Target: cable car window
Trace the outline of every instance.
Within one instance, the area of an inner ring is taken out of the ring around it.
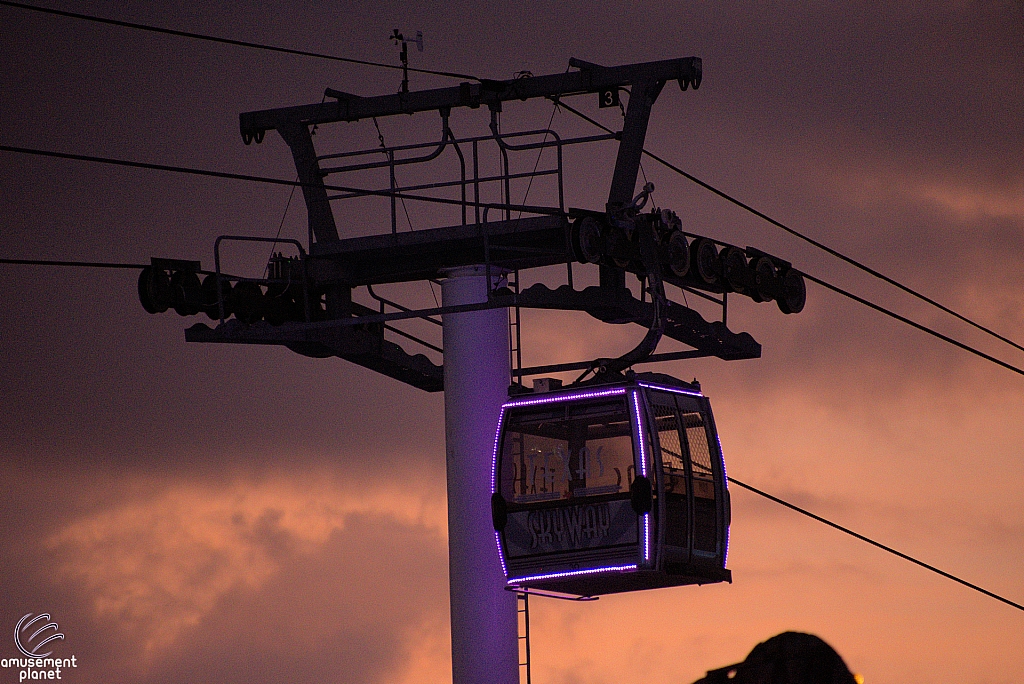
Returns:
[[[625,400],[617,399],[570,404],[560,403],[548,406],[515,408],[508,411],[502,458],[503,470],[501,481],[503,497],[510,502],[523,503],[624,493],[628,491],[635,472],[631,423]]]
[[[675,408],[655,403],[653,407],[655,415],[665,477],[665,493],[673,492],[685,494],[685,457],[679,434]]]
[[[696,488],[695,495],[714,499],[713,475],[711,454],[704,423],[703,416],[699,413],[683,413],[683,417],[693,470],[694,478],[704,480],[711,486],[707,488],[702,487]]]
[[[661,398],[652,393],[653,407],[657,428],[662,461],[662,475],[664,484],[666,521],[665,530],[665,543],[670,546],[683,547],[688,546],[688,513],[686,462],[685,444],[680,440],[679,424],[672,395],[665,395],[664,401],[671,402],[668,406],[659,402]]]
[[[694,549],[707,552],[715,552],[717,548],[717,517],[715,503],[715,488],[711,454],[703,415],[698,412],[686,412],[681,415],[685,429],[690,455],[693,477],[694,509]]]

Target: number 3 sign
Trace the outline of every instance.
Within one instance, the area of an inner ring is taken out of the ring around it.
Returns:
[[[599,108],[618,107],[620,104],[618,88],[611,88],[609,89],[599,91]]]

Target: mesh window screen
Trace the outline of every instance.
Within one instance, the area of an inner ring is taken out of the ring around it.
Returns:
[[[710,449],[702,414],[695,412],[682,413],[683,423],[690,452],[693,477],[694,532],[693,539],[693,549],[714,554],[717,548],[717,518],[715,502],[715,489]]]
[[[654,404],[654,412],[656,417],[658,434],[664,467],[683,472],[685,469],[684,456],[680,442],[675,410],[673,407]]]
[[[674,399],[670,396],[665,398],[673,405],[653,403],[653,409],[656,420],[662,461],[665,498],[665,545],[685,548],[688,544],[689,531],[688,526],[689,508],[687,499],[686,458],[685,448],[680,439],[679,426]]]
[[[684,413],[683,418],[690,454],[694,477],[699,478],[711,479],[713,475],[710,451],[703,418],[701,413]]]

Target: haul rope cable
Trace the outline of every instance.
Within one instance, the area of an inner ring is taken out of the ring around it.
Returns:
[[[312,57],[347,63],[391,69],[403,70],[403,66],[344,57],[328,54],[239,40],[225,38],[144,24],[130,22],[48,8],[4,0],[0,0],[0,6],[4,6],[121,27],[236,46],[270,51],[301,56]],[[407,67],[407,71],[453,78],[481,81],[478,77],[464,74],[419,68]]]
[[[130,161],[0,145],[0,151],[20,153],[80,161],[84,161],[189,174],[294,186],[306,185],[302,182],[233,173]],[[730,477],[729,481],[752,492],[904,559],[990,597],[1023,611],[1024,606],[892,548],[788,502]],[[1024,371],[950,338],[812,276],[804,274],[810,280],[914,327],[1017,373],[1024,375]],[[122,263],[14,259],[0,258],[0,263],[30,265],[133,269],[142,269],[147,265]],[[439,198],[408,196],[413,199],[442,201]],[[371,194],[390,195],[386,191],[378,193],[367,191]],[[348,192],[351,188],[331,188]]]
[[[687,179],[760,218],[871,275],[876,277],[1019,350],[1024,351],[1024,346],[974,321],[946,306],[808,236],[803,234],[677,167],[644,148],[643,153]],[[402,66],[308,51],[219,37],[71,12],[4,0],[0,0],[0,6],[4,6],[105,24],[237,46],[271,51],[389,69],[402,69]],[[484,82],[481,78],[466,74],[408,67],[408,71]],[[614,131],[568,105],[556,102],[565,106],[568,111],[609,133]]]
[[[673,171],[703,188],[794,236],[915,297],[1019,350],[1024,351],[1024,346],[974,321],[929,297],[830,247],[788,226],[674,165],[644,148],[643,153]],[[570,112],[597,127],[609,133],[616,132],[563,102],[560,104]]]
[[[0,151],[115,165],[179,173],[292,186],[305,186],[310,184],[297,181],[259,176],[143,162],[57,152],[37,149],[0,145]],[[803,274],[809,279],[835,292],[953,345],[1023,376],[1024,369],[1019,368],[907,318],[810,275]],[[353,188],[325,184],[327,189],[349,192],[360,192],[370,195],[388,197],[392,196],[445,204],[463,204],[459,200]],[[523,206],[525,210],[537,213],[558,214],[563,213],[556,208]],[[481,207],[500,208],[522,206],[487,203],[480,203]]]

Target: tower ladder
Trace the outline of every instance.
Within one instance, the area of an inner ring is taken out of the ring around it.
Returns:
[[[531,684],[530,643],[529,598],[528,593],[517,593],[517,612],[519,655],[519,684]]]
[[[521,324],[521,312],[519,306],[509,307],[509,326],[510,358],[511,379],[512,383],[522,383]],[[519,278],[519,271],[515,270],[508,276],[508,286],[513,293],[518,295],[520,291]]]

